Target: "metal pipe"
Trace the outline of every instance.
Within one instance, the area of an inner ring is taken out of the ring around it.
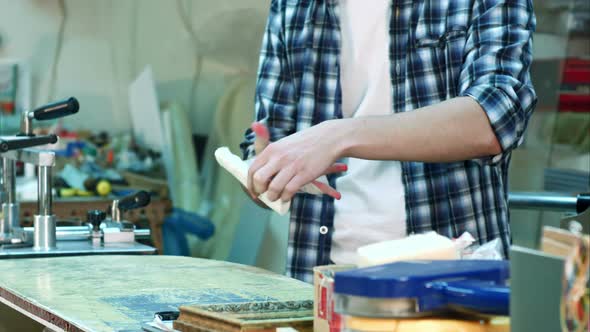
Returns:
[[[9,236],[11,232],[11,228],[8,219],[3,217],[3,213],[0,213],[0,239],[3,239]]]
[[[4,171],[3,174],[4,186],[6,194],[6,203],[11,204],[16,203],[16,172],[15,161],[7,158],[2,158],[2,167]]]
[[[38,215],[47,216],[52,215],[52,175],[51,173],[52,167],[46,166],[38,166]]]
[[[34,218],[34,247],[33,245],[34,250],[38,250],[42,251],[53,250],[56,248],[57,237],[56,236],[56,221],[54,215],[35,215]]]
[[[509,207],[516,209],[531,209],[540,210],[563,211],[575,212],[578,199],[574,196],[567,196],[562,194],[550,193],[512,192],[514,193],[509,193]]]
[[[18,203],[14,203],[10,204],[5,202],[1,207],[2,220],[1,221],[2,225],[0,228],[2,228],[0,233],[9,234],[13,233],[14,229],[19,229],[20,225],[19,222],[19,207]]]
[[[85,240],[91,237],[91,228],[87,226],[58,226],[56,229],[57,240]],[[149,229],[135,229],[134,234],[136,239],[149,239],[151,233]],[[24,232],[34,232],[34,227],[24,227]]]
[[[2,195],[3,201],[0,208],[2,209],[2,220],[0,220],[0,235],[5,236],[10,235],[14,229],[19,227],[19,206],[16,200],[16,172],[15,161],[4,157],[2,159],[2,164],[3,174],[2,174],[4,186],[2,190],[5,192]]]
[[[111,209],[111,220],[115,221],[116,222],[120,222],[121,220],[121,212],[119,208],[119,200],[115,200],[112,202]]]
[[[23,112],[21,118],[20,128],[20,132],[22,135],[31,136],[33,135],[32,120],[32,113],[30,112]]]
[[[77,240],[86,239],[90,237],[91,231],[89,227],[85,226],[61,226],[56,229],[57,240]]]
[[[5,201],[6,191],[5,193],[4,178],[4,168],[3,163],[4,162],[0,161],[0,205],[4,203]]]
[[[4,162],[0,161],[0,238],[5,238],[10,232],[10,226],[8,223],[8,219],[4,218],[3,214],[1,210],[6,198],[5,196],[6,196],[4,185],[4,170],[3,163]]]

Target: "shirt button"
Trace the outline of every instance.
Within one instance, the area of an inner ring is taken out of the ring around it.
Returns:
[[[319,230],[320,234],[324,235],[328,233],[328,227],[324,226],[321,226]]]
[[[400,75],[401,71],[401,66],[398,62],[395,67],[396,74],[399,75]]]

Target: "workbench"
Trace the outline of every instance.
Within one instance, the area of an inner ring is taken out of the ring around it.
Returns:
[[[0,260],[0,304],[6,312],[8,306],[44,326],[57,330],[76,331],[140,331],[144,322],[152,321],[155,312],[177,310],[180,305],[199,304],[248,303],[266,301],[313,301],[313,287],[305,283],[253,267],[219,261],[173,256],[85,256],[4,260]],[[13,322],[0,319],[0,331],[18,331],[19,317],[15,316]]]

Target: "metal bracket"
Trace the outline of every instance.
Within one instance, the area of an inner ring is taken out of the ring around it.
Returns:
[[[0,154],[0,157],[10,160],[16,161],[20,161],[24,163],[32,164],[38,166],[46,166],[51,167],[55,166],[55,152],[51,151],[37,149],[27,148],[28,149],[17,150],[13,150],[5,152]]]

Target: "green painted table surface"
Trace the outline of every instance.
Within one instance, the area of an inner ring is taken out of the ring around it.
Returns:
[[[185,257],[167,256],[85,256],[81,257],[70,257],[0,260],[0,298],[17,306],[19,311],[31,314],[50,324],[69,331],[139,331],[143,323],[153,320],[153,314],[158,311],[177,310],[179,305],[196,304],[241,303],[270,301],[274,302],[293,301],[307,303],[313,300],[313,289],[311,285],[257,268],[225,262]]]

